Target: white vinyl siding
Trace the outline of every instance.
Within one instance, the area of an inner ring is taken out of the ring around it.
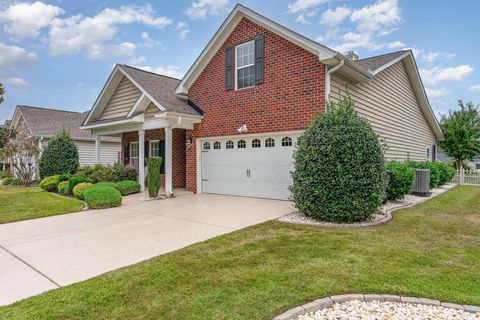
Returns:
[[[427,149],[436,143],[435,137],[419,106],[408,77],[403,62],[399,62],[379,73],[372,81],[365,83],[348,83],[349,93],[355,104],[359,113],[367,118],[376,132],[385,139],[388,149],[385,154],[386,160],[427,160]],[[345,90],[345,79],[335,72],[331,79],[331,100],[337,100]]]
[[[159,108],[155,105],[152,103],[150,103],[147,108],[146,108],[144,112],[144,116],[145,120],[152,120],[154,119],[154,115],[160,112]]]
[[[96,164],[95,141],[80,141],[76,140],[75,143],[78,149],[80,166],[92,166]],[[101,148],[100,152],[101,156],[101,163],[105,165],[113,165],[114,163],[118,163],[118,158],[121,147],[120,143],[101,141]]]
[[[131,109],[139,98],[142,92],[129,80],[124,76],[117,88],[107,104],[98,120],[112,119],[113,118],[126,116]]]

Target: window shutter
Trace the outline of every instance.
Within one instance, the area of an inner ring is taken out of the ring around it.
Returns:
[[[234,87],[234,47],[230,47],[226,48],[225,55],[225,86],[226,90],[232,90]]]
[[[123,158],[124,156],[123,163],[124,165],[128,165],[129,163],[129,144],[128,142],[124,144],[124,151]]]
[[[261,35],[255,38],[255,84],[260,84],[264,82],[264,37],[265,36]]]
[[[437,147],[436,145],[432,145],[432,161],[436,161],[437,159]]]
[[[160,173],[163,174],[165,173],[165,141],[163,140],[162,139],[159,143],[159,145],[160,151],[159,151],[161,159]]]
[[[144,144],[144,152],[145,160],[146,162],[149,156],[149,141],[145,141]]]

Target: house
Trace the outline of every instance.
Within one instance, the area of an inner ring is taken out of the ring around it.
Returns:
[[[90,132],[79,129],[87,114],[86,112],[76,112],[35,107],[20,105],[16,108],[9,127],[15,128],[17,132],[17,137],[22,138],[33,137],[37,139],[41,149],[47,145],[49,139],[59,132],[64,129],[68,131],[72,137],[78,149],[80,166],[93,165],[98,162],[107,165],[111,165],[119,162],[120,146],[120,137],[104,136],[101,142],[102,151],[100,161],[96,160],[95,143],[94,138]]]
[[[124,65],[116,65],[81,128],[92,132],[95,137],[111,134],[122,134],[122,161],[137,166],[141,180],[145,173],[145,157],[158,155],[163,157],[162,180],[167,195],[171,194],[174,188],[183,188],[195,192],[283,199],[289,198],[288,186],[292,183],[290,172],[293,168],[292,154],[297,139],[317,112],[325,112],[328,99],[339,99],[346,85],[361,114],[368,118],[376,132],[382,136],[389,147],[385,154],[386,159],[407,160],[428,160],[436,156],[436,145],[443,135],[430,106],[411,51],[401,51],[360,60],[353,54],[346,56],[301,35],[241,5],[237,5],[217,31],[183,78],[179,80]]]
[[[466,160],[465,162],[470,170],[480,170],[480,156],[477,156],[470,160]],[[438,161],[442,162],[443,163],[450,163],[454,160],[448,156],[440,149],[438,152]]]

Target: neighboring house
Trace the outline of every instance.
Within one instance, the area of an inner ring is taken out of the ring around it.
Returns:
[[[465,161],[469,168],[473,170],[480,170],[480,156],[479,156],[469,160]],[[452,159],[448,156],[441,150],[439,150],[438,153],[438,161],[445,163],[449,163],[452,162]]]
[[[63,129],[69,132],[75,143],[78,149],[80,166],[94,165],[96,163],[95,144],[94,137],[87,131],[78,129],[87,115],[86,111],[82,113],[68,111],[26,106],[21,105],[16,107],[10,126],[16,129],[18,139],[30,137],[38,139],[40,149],[47,145],[48,140]],[[111,165],[119,162],[120,146],[120,137],[106,136],[102,138],[101,147],[102,145],[101,163],[107,165]]]
[[[156,155],[163,156],[162,179],[168,196],[174,188],[185,188],[189,191],[281,199],[289,198],[288,186],[292,183],[290,172],[293,168],[292,153],[297,139],[317,112],[325,112],[327,99],[338,99],[346,83],[360,113],[369,119],[374,129],[387,143],[386,159],[407,160],[430,160],[436,156],[436,143],[444,137],[429,104],[411,51],[402,51],[366,59],[357,60],[354,53],[347,57],[288,29],[241,5],[237,4],[181,81],[120,64],[115,67],[84,123],[82,129],[91,130],[93,135],[122,134],[122,161],[137,166],[141,180],[145,172],[144,163],[146,157]]]

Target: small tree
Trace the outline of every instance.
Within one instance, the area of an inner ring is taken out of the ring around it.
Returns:
[[[16,130],[12,128],[7,127],[4,127],[0,128],[0,149],[7,145],[9,141],[15,139],[16,135]]]
[[[148,174],[147,172],[148,178],[148,191],[149,197],[153,198],[157,197],[160,187],[160,170],[162,159],[161,157],[149,157],[148,160],[147,168]]]
[[[4,100],[5,89],[2,83],[0,83],[0,102],[1,104]]]
[[[78,149],[70,135],[67,131],[63,130],[49,140],[47,145],[43,151],[40,160],[40,176],[43,178],[49,176],[67,173],[75,174],[79,167],[79,160]]]
[[[459,102],[459,110],[449,112],[448,116],[443,115],[440,124],[445,137],[445,139],[439,143],[439,147],[449,156],[455,160],[457,169],[462,170],[462,164],[465,160],[474,158],[476,156],[480,155],[480,114],[478,108],[474,106],[471,102],[464,105],[460,99]]]
[[[16,170],[16,174],[22,181],[22,183],[28,187],[31,185],[35,172],[35,165],[37,157],[40,152],[37,141],[31,137],[24,140],[17,142],[12,141],[0,149],[0,158],[9,163]]]
[[[377,212],[384,198],[385,192],[385,174],[383,150],[379,137],[373,130],[368,121],[357,113],[354,107],[354,103],[347,94],[338,103],[333,102],[329,103],[327,113],[317,115],[298,141],[297,149],[294,154],[295,168],[293,175],[292,195],[297,208],[306,215],[320,220],[335,222],[353,222],[366,220]]]

